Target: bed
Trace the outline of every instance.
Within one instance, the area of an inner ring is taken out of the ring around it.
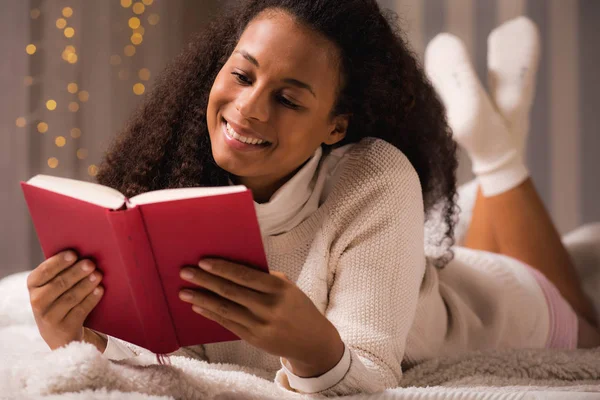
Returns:
[[[316,397],[284,391],[267,379],[265,372],[226,364],[212,364],[183,357],[171,357],[171,365],[158,365],[154,357],[142,355],[135,362],[107,360],[93,346],[85,343],[72,343],[58,350],[50,351],[39,335],[31,312],[26,285],[27,272],[21,272],[0,280],[0,399],[222,399],[295,399]],[[431,360],[406,371],[399,387],[379,393],[345,396],[350,399],[600,399],[600,348],[590,350],[559,351],[555,350],[524,350],[473,352],[450,358]],[[600,311],[600,223],[584,225],[563,238],[576,265],[586,291],[593,299],[596,309]],[[456,237],[460,243],[468,227],[476,189],[475,182],[461,187],[459,200],[461,213]]]

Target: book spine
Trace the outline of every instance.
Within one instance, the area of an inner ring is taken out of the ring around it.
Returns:
[[[129,209],[114,211],[108,211],[108,218],[112,225],[124,265],[126,269],[133,300],[141,324],[143,328],[145,348],[157,354],[165,354],[175,351],[179,346],[172,319],[168,307],[153,253],[139,208],[135,207]]]

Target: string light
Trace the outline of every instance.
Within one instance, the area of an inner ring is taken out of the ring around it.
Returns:
[[[86,158],[88,154],[88,150],[84,148],[79,148],[81,149],[78,149],[76,154],[78,159],[82,160]]]
[[[37,129],[39,133],[46,133],[48,130],[48,124],[44,122],[41,122],[37,124]]]
[[[151,14],[150,16],[149,14],[148,20],[149,24],[154,26],[158,24],[160,19],[160,18],[158,14]]]
[[[64,147],[66,143],[66,141],[65,137],[61,136],[59,136],[55,138],[55,143],[57,147]]]
[[[98,172],[98,167],[95,165],[93,164],[88,167],[88,174],[91,176],[96,176]]]
[[[34,44],[30,44],[26,46],[26,50],[27,54],[32,55],[36,52],[37,49],[35,45]]]
[[[143,35],[145,34],[145,28],[143,26],[139,26],[139,27],[133,30],[133,33]]]
[[[70,7],[64,7],[62,11],[62,15],[67,18],[71,17],[73,14],[73,9]]]
[[[70,102],[68,106],[68,110],[71,112],[77,112],[79,109],[79,104],[76,102]]]
[[[131,6],[132,4],[132,0],[121,0],[121,6],[125,8],[127,8]]]
[[[39,9],[35,8],[30,11],[30,17],[33,19],[37,19],[40,15],[41,13]]]
[[[77,93],[78,89],[78,85],[74,82],[72,82],[67,85],[67,89],[69,93],[73,94]]]
[[[143,68],[139,70],[138,75],[140,79],[144,81],[148,81],[150,78],[150,74],[151,76],[150,70],[147,68]]]
[[[78,58],[78,56],[76,54],[72,53],[67,56],[67,61],[71,64],[75,64],[77,62]]]
[[[27,122],[25,118],[24,117],[20,117],[16,119],[16,126],[20,128],[21,128],[25,127]]]
[[[67,25],[67,21],[63,18],[58,18],[56,22],[56,27],[59,29],[64,29]]]
[[[133,5],[132,11],[133,10],[134,13],[139,15],[145,12],[145,7],[143,3],[137,2]]]
[[[48,163],[47,161],[49,167],[54,169],[54,168],[58,167],[59,162],[57,158],[53,157],[52,157],[48,159]]]
[[[68,27],[64,30],[63,34],[64,32],[65,37],[70,38],[72,38],[75,34],[75,32],[74,28],[70,27]]]
[[[142,1],[145,6],[149,6],[153,4],[153,0],[142,0]]]
[[[52,99],[51,99],[46,102],[46,106],[48,110],[52,111],[56,109],[57,105],[56,101]]]
[[[73,128],[70,130],[70,134],[72,138],[76,139],[80,137],[81,135],[81,130],[78,128]]]
[[[130,57],[133,56],[136,52],[135,46],[131,45],[126,45],[124,49],[124,53],[125,55]]]
[[[27,86],[31,86],[33,83],[33,77],[31,76],[26,76],[24,79],[24,85]]]
[[[141,23],[140,19],[136,17],[131,17],[128,22],[128,24],[131,29],[135,29],[139,27]]]
[[[142,35],[141,35],[138,33],[134,33],[131,37],[131,42],[135,45],[139,45],[142,43],[143,39]]]
[[[133,87],[133,92],[137,95],[142,95],[145,91],[145,86],[141,83],[136,83]]]
[[[85,91],[80,91],[78,94],[78,99],[82,102],[87,102],[89,99],[89,94],[88,92],[84,90]]]

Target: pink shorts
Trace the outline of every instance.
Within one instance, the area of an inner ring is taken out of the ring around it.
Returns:
[[[562,296],[556,287],[547,279],[543,273],[526,264],[524,264],[532,274],[541,288],[543,292],[548,306],[550,323],[548,338],[546,344],[546,348],[567,349],[574,349],[577,347],[578,333],[578,317],[570,305]]]

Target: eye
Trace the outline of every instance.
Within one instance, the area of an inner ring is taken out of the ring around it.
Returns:
[[[241,84],[248,85],[252,83],[246,76],[240,73],[236,72],[234,72],[230,73],[236,77],[236,81]]]
[[[289,108],[294,109],[298,109],[301,107],[292,102],[290,100],[283,96],[278,96],[278,99],[280,103]]]

